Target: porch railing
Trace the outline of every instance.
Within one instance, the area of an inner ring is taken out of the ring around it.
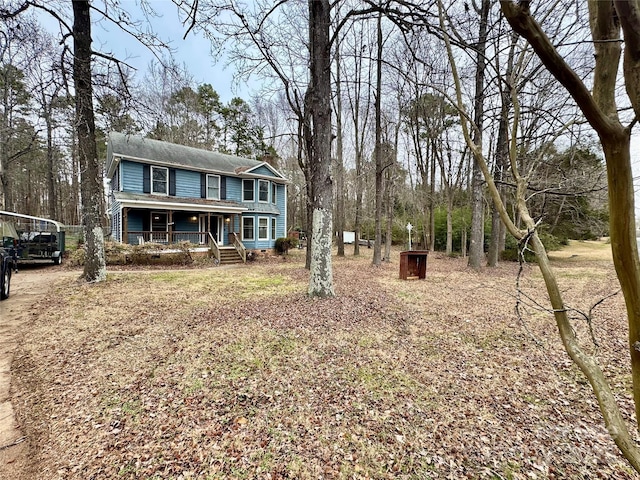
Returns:
[[[137,245],[147,243],[172,244],[187,241],[195,244],[208,245],[210,232],[182,232],[178,231],[174,232],[128,231],[124,240],[129,244]]]
[[[238,236],[234,231],[231,235],[231,238],[233,238],[232,244],[236,249],[240,255],[244,263],[246,263],[246,258],[247,254],[245,246],[243,244],[238,237]]]
[[[208,236],[208,240],[209,248],[212,254],[215,258],[218,263],[220,262],[220,252],[219,247],[216,241],[209,231]]]

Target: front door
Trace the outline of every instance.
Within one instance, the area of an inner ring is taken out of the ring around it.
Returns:
[[[150,241],[160,243],[168,243],[168,233],[167,212],[151,212],[151,236]]]
[[[210,233],[219,245],[222,245],[222,239],[219,234],[220,230],[219,226],[220,222],[220,217],[213,215],[209,216],[209,214],[201,214],[199,217],[199,229],[201,233],[201,243],[204,244],[208,243],[208,233]],[[211,223],[208,226],[208,221]]]

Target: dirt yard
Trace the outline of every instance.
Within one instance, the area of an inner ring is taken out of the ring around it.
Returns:
[[[52,285],[59,281],[64,281],[77,275],[77,273],[66,271],[60,267],[49,266],[45,267],[30,267],[13,274],[10,299],[0,302],[0,479],[21,479],[34,478],[23,475],[29,462],[26,439],[16,421],[10,395],[11,375],[10,369],[18,343],[25,333],[30,318],[37,317],[41,309],[43,300]]]
[[[609,438],[589,387],[561,347],[536,266],[524,266],[517,291],[518,264],[507,263],[478,273],[467,269],[465,260],[430,254],[425,281],[398,280],[398,255],[381,268],[371,267],[367,249],[363,258],[334,259],[337,299],[313,300],[306,297],[307,276],[300,251],[286,258],[237,267],[190,270],[112,272],[104,285],[78,285],[75,272],[49,271],[57,280],[40,278],[42,287],[27,287],[34,305],[16,318],[20,341],[12,365],[12,400],[20,428],[11,438],[27,440],[3,451],[16,456],[15,474],[28,454],[23,478],[77,479],[368,478],[459,478],[518,479],[637,478]],[[602,242],[580,242],[552,255],[568,305],[574,309],[576,330],[585,348],[599,356],[634,430],[622,297],[613,295],[596,308],[593,321],[597,350],[580,313],[617,290],[609,246]],[[18,276],[11,299],[1,305],[2,321],[19,313],[10,303],[21,298]]]

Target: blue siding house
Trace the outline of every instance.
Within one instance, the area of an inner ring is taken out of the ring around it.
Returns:
[[[228,247],[241,251],[273,248],[276,238],[286,236],[287,180],[268,163],[121,133],[114,132],[108,136],[106,172],[111,188],[111,208],[112,236],[116,242],[135,244],[146,242],[171,243],[185,241],[214,247],[216,251]]]

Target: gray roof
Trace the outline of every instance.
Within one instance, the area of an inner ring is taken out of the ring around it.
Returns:
[[[204,171],[210,171],[237,175],[267,163],[254,160],[171,143],[132,135],[128,135],[112,131],[109,135],[109,153],[107,161],[107,169],[111,175],[111,170],[115,165],[117,157],[128,158],[152,163],[182,167]],[[277,177],[283,178],[282,175],[269,166]]]

